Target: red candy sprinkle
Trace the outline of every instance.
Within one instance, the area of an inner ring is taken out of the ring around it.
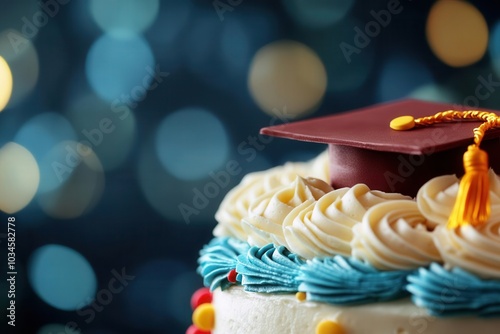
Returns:
[[[232,270],[228,273],[228,274],[227,278],[230,283],[236,283],[236,281],[237,273],[235,269],[234,269]]]
[[[211,332],[209,331],[204,331],[196,327],[195,325],[192,325],[187,329],[186,334],[211,334]]]
[[[200,305],[206,303],[211,303],[212,301],[212,294],[209,289],[210,288],[203,287],[205,288],[201,288],[194,292],[191,298],[191,306],[193,310],[197,308]]]

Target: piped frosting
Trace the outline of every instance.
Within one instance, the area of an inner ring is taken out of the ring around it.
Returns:
[[[283,165],[272,168],[268,170],[250,173],[243,177],[240,183],[226,194],[215,215],[218,224],[214,230],[214,236],[222,237],[224,236],[237,238],[241,240],[246,240],[246,235],[241,224],[241,220],[247,215],[250,205],[255,199],[280,187],[287,186],[295,180],[297,176],[317,178],[329,183],[329,170],[328,151],[325,151],[308,162],[289,162]]]
[[[432,229],[425,217],[419,212],[416,202],[409,200],[396,200],[379,204],[371,208],[363,217],[362,223],[353,227],[354,237],[351,244],[353,257],[367,262],[380,270],[408,270],[428,265],[432,262],[442,260],[432,238]]]
[[[416,200],[420,211],[433,226],[447,224],[448,220],[456,201],[460,180],[454,175],[443,175],[430,180],[422,186],[417,194]],[[492,207],[500,206],[500,178],[491,168],[489,172],[490,194],[490,202]]]
[[[250,245],[261,247],[269,243],[273,243],[276,245],[286,245],[282,227],[285,217],[295,208],[308,205],[323,196],[324,194],[333,190],[330,186],[323,181],[318,179],[297,177],[294,182],[284,187],[279,188],[275,191],[271,191],[262,195],[253,202],[249,208],[247,216],[242,219],[242,226],[247,235],[247,240]]]
[[[446,265],[451,268],[456,267],[462,268],[482,278],[500,280],[500,210],[497,206],[492,212],[491,217],[487,223],[478,227],[467,225],[453,229],[449,229],[444,226],[438,226],[434,234],[434,241]]]
[[[361,222],[364,215],[368,209],[382,202],[399,199],[409,199],[409,197],[397,194],[370,190],[365,184],[358,184],[350,188],[337,189],[322,196],[318,201],[296,209],[289,213],[284,221],[283,226],[286,243],[290,250],[307,259],[311,259],[315,257],[325,257],[338,255],[351,256],[351,241],[353,237],[352,227]]]

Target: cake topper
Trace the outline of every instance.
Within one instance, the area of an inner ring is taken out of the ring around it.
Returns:
[[[463,155],[472,141],[472,132],[478,124],[473,120],[467,119],[447,124],[438,122],[431,126],[418,126],[410,131],[395,131],[388,126],[394,118],[403,115],[411,115],[415,118],[424,117],[448,110],[466,109],[456,105],[407,99],[372,106],[344,113],[289,123],[263,128],[260,133],[279,137],[328,144],[330,164],[330,181],[333,188],[351,187],[359,183],[364,183],[374,190],[401,193],[405,195],[415,196],[421,186],[433,177],[449,174],[464,175]],[[481,148],[489,154],[490,165],[493,170],[500,171],[500,128],[493,128],[485,133]],[[401,126],[407,126],[404,121]]]
[[[473,129],[474,139],[473,145],[469,145],[463,157],[463,162],[465,173],[460,182],[459,190],[455,204],[448,223],[448,228],[455,228],[467,224],[471,224],[477,226],[484,224],[488,219],[490,215],[490,208],[488,166],[488,154],[480,148],[481,143],[485,135],[488,130],[500,127],[500,117],[492,112],[480,111],[474,110],[466,111],[446,110],[448,111],[439,112],[434,115],[415,119],[411,116],[403,116],[393,119],[390,123],[390,127],[395,130],[409,130],[415,127],[432,125],[434,124],[464,120],[478,120],[484,123]]]

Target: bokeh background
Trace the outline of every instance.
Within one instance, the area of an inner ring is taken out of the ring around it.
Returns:
[[[297,0],[269,1],[231,0],[199,1],[177,0],[75,0],[17,1],[1,0],[0,9],[0,79],[0,236],[1,262],[0,299],[1,319],[7,333],[80,333],[102,334],[125,333],[184,333],[191,322],[190,295],[203,284],[195,269],[198,251],[209,239],[216,223],[213,216],[225,193],[240,181],[245,174],[284,163],[311,159],[325,148],[319,145],[258,137],[259,129],[270,124],[334,113],[405,97],[500,109],[500,8],[495,1]],[[16,328],[6,327],[7,290],[7,217],[16,219]]]

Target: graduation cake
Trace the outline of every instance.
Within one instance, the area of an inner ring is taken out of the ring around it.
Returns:
[[[265,135],[328,144],[328,150],[310,162],[285,164],[266,171],[249,174],[226,195],[217,212],[213,239],[200,251],[199,270],[205,286],[192,296],[193,324],[186,333],[237,333],[397,334],[500,333],[500,178],[494,171],[500,171],[500,117],[492,111],[472,111],[452,105],[411,100],[402,100],[335,115],[273,126],[260,130]]]

